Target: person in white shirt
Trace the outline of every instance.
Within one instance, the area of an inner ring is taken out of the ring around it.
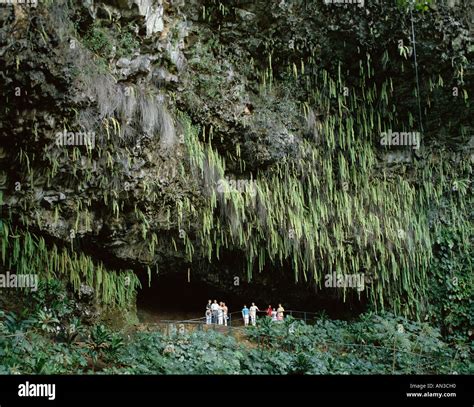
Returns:
[[[281,304],[279,304],[279,306],[277,310],[277,320],[279,321],[283,321],[284,317],[284,311],[285,311]]]
[[[272,321],[277,321],[277,312],[275,308],[273,308],[272,313]]]
[[[212,323],[216,324],[218,321],[218,313],[219,305],[217,304],[217,300],[214,300],[214,301],[211,306],[212,318]]]
[[[256,319],[257,311],[260,311],[258,307],[254,304],[256,303],[252,303],[251,308],[250,306],[249,311],[251,323],[254,327],[256,324]]]
[[[212,323],[212,311],[210,309],[206,309],[205,315],[206,319],[206,324],[208,325]]]
[[[224,316],[223,303],[221,302],[217,311],[218,313],[218,323],[219,325],[223,325],[224,321]]]

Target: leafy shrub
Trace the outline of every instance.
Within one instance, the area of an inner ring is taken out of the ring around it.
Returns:
[[[2,324],[8,333],[14,334],[15,333],[20,332],[29,328],[34,325],[36,321],[32,318],[26,319],[22,319],[20,316],[13,312],[9,312],[7,313],[3,313],[3,317]]]
[[[460,343],[466,343],[472,335],[469,331],[472,327],[474,319],[473,292],[473,279],[472,274],[474,254],[474,244],[462,244],[461,238],[454,228],[446,227],[439,232],[436,238],[435,257],[430,271],[431,275],[430,297],[429,301],[431,306],[429,315],[433,323],[441,326],[443,333],[448,340]]]
[[[118,41],[117,48],[117,57],[123,57],[130,56],[135,50],[139,48],[140,44],[134,31],[133,25],[129,24],[126,28],[121,30]]]
[[[100,56],[104,57],[108,57],[112,51],[113,43],[110,36],[108,35],[107,30],[101,27],[97,24],[93,24],[89,29],[83,39],[85,46],[92,51]]]
[[[40,280],[37,291],[30,293],[30,297],[27,303],[29,309],[36,311],[42,310],[51,312],[58,318],[68,316],[72,313],[73,305],[71,300],[68,295],[64,282],[57,279],[50,279],[46,280]]]
[[[432,0],[414,0],[416,1],[410,0],[398,0],[397,2],[400,7],[404,8],[408,8],[412,6],[413,3],[414,5],[414,9],[418,11],[428,11],[429,9],[430,4],[432,4]]]
[[[75,317],[60,327],[60,331],[58,337],[62,340],[69,344],[70,344],[77,340],[81,336],[85,334],[85,328],[80,319]]]
[[[59,325],[59,320],[55,317],[54,316],[52,312],[50,311],[39,310],[37,314],[37,322],[40,329],[47,333],[56,333],[59,328],[58,323]]]
[[[96,22],[90,26],[83,38],[83,42],[86,47],[99,56],[106,59],[111,57],[113,55],[119,58],[130,56],[135,50],[139,48],[140,44],[134,31],[134,26],[130,24],[123,28],[119,26],[110,28],[103,27],[97,22]]]

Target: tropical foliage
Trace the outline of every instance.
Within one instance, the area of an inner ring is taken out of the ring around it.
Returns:
[[[61,341],[23,321],[12,323],[12,315],[2,313],[0,317],[0,373],[49,374],[75,373],[138,374],[441,374],[472,373],[473,368],[468,347],[453,348],[441,341],[439,332],[425,324],[415,323],[389,314],[382,316],[364,315],[356,322],[318,320],[314,326],[290,318],[281,324],[261,321],[260,327],[247,329],[248,338],[239,331],[227,335],[210,330],[187,333],[175,333],[168,337],[158,332],[141,332],[130,335],[113,333],[102,325],[93,326],[82,336],[83,340],[76,342]]]

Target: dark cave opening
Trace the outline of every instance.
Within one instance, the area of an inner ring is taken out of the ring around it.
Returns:
[[[329,318],[349,320],[356,318],[367,309],[367,302],[363,296],[359,299],[355,293],[349,293],[345,301],[333,290],[325,289],[316,291],[307,284],[301,283],[297,284],[286,280],[286,276],[281,279],[276,279],[270,287],[267,282],[259,281],[258,277],[252,282],[241,281],[238,287],[228,282],[222,281],[212,282],[203,280],[191,275],[188,281],[188,271],[177,271],[160,276],[152,275],[150,286],[146,275],[140,275],[142,287],[137,294],[137,305],[138,315],[141,322],[156,322],[164,320],[186,320],[204,317],[205,307],[209,299],[225,302],[231,312],[239,312],[245,303],[248,307],[253,301],[263,311],[270,305],[277,307],[280,302],[287,311],[306,311],[308,315],[323,314]],[[303,312],[292,314],[303,319]]]

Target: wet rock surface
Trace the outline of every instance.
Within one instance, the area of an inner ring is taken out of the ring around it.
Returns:
[[[222,154],[234,153],[238,144],[247,177],[269,169],[272,165],[297,156],[298,146],[308,135],[308,124],[300,107],[306,91],[303,81],[296,86],[285,80],[288,66],[301,65],[301,59],[308,56],[309,44],[320,65],[334,70],[336,56],[350,61],[360,46],[380,56],[392,36],[402,35],[395,19],[386,20],[387,10],[376,5],[356,10],[297,2],[236,1],[226,2],[229,14],[220,13],[214,1],[111,0],[107,1],[88,0],[68,6],[60,1],[52,8],[40,7],[35,11],[19,7],[0,7],[0,85],[1,89],[0,132],[3,202],[3,210],[9,210],[16,221],[32,227],[42,235],[68,245],[71,240],[71,229],[83,248],[106,263],[135,268],[140,275],[158,265],[162,275],[189,268],[184,250],[173,250],[172,239],[179,242],[180,234],[177,218],[168,214],[185,196],[198,208],[208,198],[203,192],[200,178],[191,174],[177,111],[185,112],[205,132],[212,131],[215,148]],[[433,42],[431,51],[440,71],[447,70],[451,59],[465,57],[469,35],[465,25],[460,25],[462,9],[453,11],[440,7],[433,10],[433,17],[419,20],[419,35],[439,35],[443,40]],[[230,252],[222,264],[206,265],[202,257],[191,267],[198,277],[222,289],[240,290],[231,281],[242,273],[232,269],[240,255]],[[94,132],[97,149],[89,153],[86,146],[71,148],[66,155],[55,144],[57,133],[66,128],[74,132],[86,130]],[[255,287],[272,287],[283,291],[288,278],[278,276],[256,275]],[[446,101],[441,98],[433,103],[429,137],[436,138],[436,129],[443,125],[436,120],[446,110]],[[261,75],[280,79],[271,92],[263,93],[258,90]],[[289,294],[294,301],[309,301],[315,293],[296,286]],[[188,234],[195,242],[200,220],[189,213]],[[386,158],[386,163],[393,165],[408,161],[404,155],[394,153]],[[229,161],[228,175],[243,176],[237,161]],[[147,250],[153,237],[143,231],[144,225],[155,233],[154,251]],[[422,76],[430,63],[425,48],[421,64]],[[269,43],[275,51],[271,54],[273,71],[264,73],[269,59]]]

